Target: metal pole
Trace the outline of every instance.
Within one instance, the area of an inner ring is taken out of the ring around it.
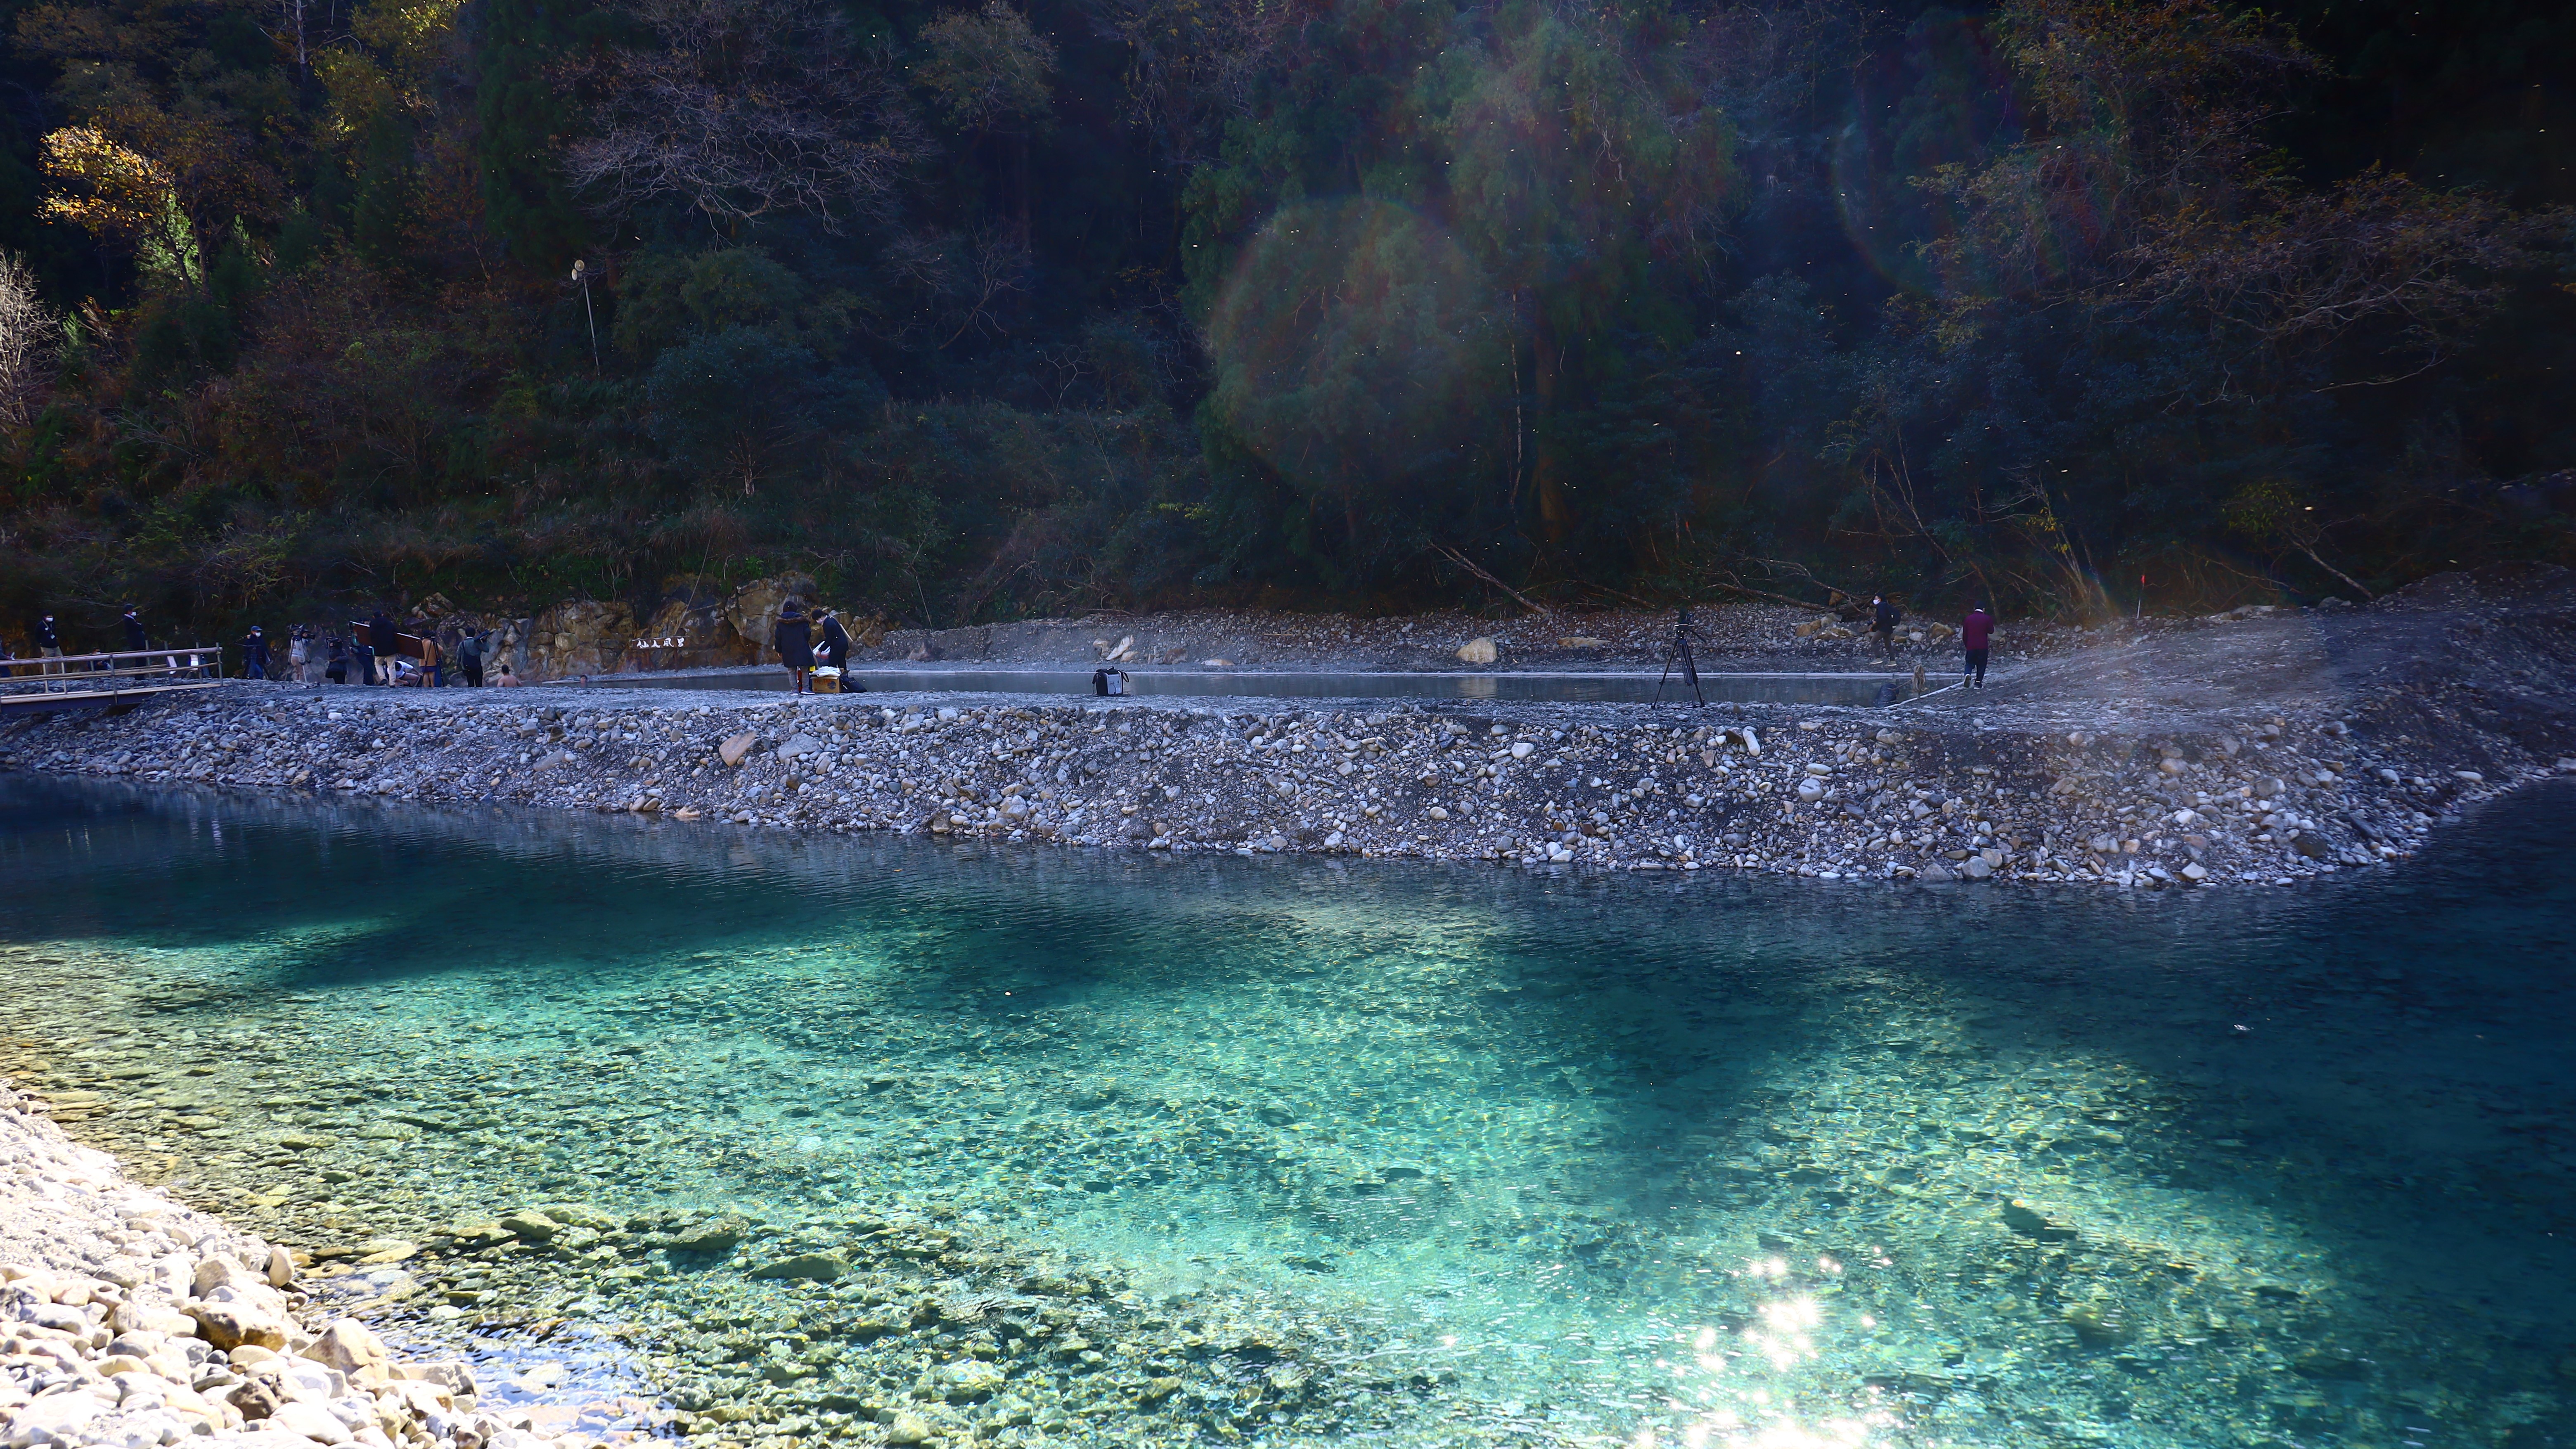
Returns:
[[[585,302],[585,312],[588,325],[590,345],[593,353],[595,376],[600,372],[600,362],[597,344],[595,316],[587,281],[586,261],[577,259],[573,266],[572,277],[581,285]]]

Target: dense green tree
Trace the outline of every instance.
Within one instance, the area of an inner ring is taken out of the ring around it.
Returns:
[[[475,99],[480,200],[494,237],[517,262],[544,273],[561,273],[589,242],[589,227],[556,160],[560,146],[577,128],[574,97],[556,73],[602,26],[591,7],[580,0],[485,0]]]
[[[2576,300],[2561,9],[2515,0],[2439,9],[2340,0],[2257,11],[2229,0],[2031,0],[1871,9],[1816,0],[797,0],[389,0],[244,6],[229,0],[11,0],[0,8],[0,276],[15,287],[1,420],[0,619],[41,597],[72,613],[126,596],[206,617],[392,590],[527,607],[579,590],[658,600],[665,576],[798,566],[880,609],[943,622],[1110,602],[1500,599],[1488,580],[1563,602],[1743,586],[1821,600],[1830,585],[2098,610],[2137,586],[2197,601],[2381,589],[2458,561],[2576,554]]]

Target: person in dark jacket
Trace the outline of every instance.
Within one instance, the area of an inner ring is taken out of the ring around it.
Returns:
[[[1901,618],[1901,614],[1888,598],[1882,594],[1875,597],[1873,603],[1872,632],[1878,640],[1880,657],[1884,660],[1892,657],[1894,631]]]
[[[324,675],[325,680],[332,684],[344,684],[348,682],[348,673],[352,662],[352,658],[347,640],[338,633],[329,636],[327,659]]]
[[[245,679],[266,680],[270,658],[270,651],[261,626],[253,625],[244,643]]]
[[[127,651],[142,651],[148,647],[146,631],[139,617],[139,608],[129,605],[122,617],[122,621]]]
[[[398,652],[398,628],[380,606],[368,623],[366,644],[370,646],[373,660],[378,661],[385,672],[385,678],[372,673],[368,677],[371,683],[388,683],[391,662]]]
[[[825,609],[821,614],[821,645],[825,663],[837,670],[845,670],[853,641],[837,613]]]
[[[1961,624],[1961,638],[1965,655],[1964,685],[1981,689],[1984,685],[1990,650],[1990,643],[1995,621],[1980,601],[1973,606]]]
[[[350,642],[350,670],[352,684],[372,685],[384,683],[377,675],[378,656],[364,637],[353,637]]]
[[[811,629],[800,600],[792,597],[784,602],[773,633],[773,645],[793,677],[795,693],[801,695],[809,692],[810,673],[813,665],[813,641]]]
[[[49,613],[41,616],[35,634],[38,657],[46,659],[60,659],[62,654],[58,630],[54,616]],[[57,665],[40,666],[40,672],[49,674],[61,672],[61,666]]]
[[[468,630],[459,643],[457,654],[460,669],[469,688],[484,687],[483,668],[484,650],[483,635]]]

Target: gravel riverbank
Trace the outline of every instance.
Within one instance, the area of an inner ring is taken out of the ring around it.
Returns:
[[[2570,580],[2554,571],[2502,581],[2436,580],[2370,608],[2227,616],[2104,636],[2010,668],[1983,691],[1948,690],[1901,707],[1548,705],[891,695],[806,697],[585,686],[427,692],[242,684],[113,713],[69,714],[0,725],[0,766],[254,788],[620,811],[680,822],[801,830],[876,830],[1180,851],[1318,852],[1626,869],[1733,869],[1870,879],[2102,882],[2131,888],[2287,880],[2402,857],[2457,802],[2573,765]]]
[[[395,1357],[363,1322],[329,1313],[307,1291],[294,1254],[197,1212],[127,1178],[110,1155],[72,1142],[48,1117],[48,1107],[0,1078],[0,1443],[14,1449],[93,1445],[132,1449],[200,1440],[270,1449],[363,1445],[373,1449],[524,1449],[548,1443],[587,1449],[605,1436],[537,1431],[532,1416],[482,1408],[474,1366],[461,1359],[411,1363]]]

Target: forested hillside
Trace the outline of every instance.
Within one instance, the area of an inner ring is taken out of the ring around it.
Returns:
[[[2264,598],[2370,594],[2455,563],[2576,555],[2576,13],[2559,4],[2014,0],[2000,7],[1437,0],[692,0],[8,0],[0,180],[0,635],[40,605],[96,629],[127,601],[207,631],[353,602],[444,596],[513,612],[576,596],[635,603],[797,568],[835,597],[934,627],[1105,604],[1246,603],[1350,608],[1525,598],[1560,604],[1892,588],[1926,608],[1975,592],[2053,612]]]

